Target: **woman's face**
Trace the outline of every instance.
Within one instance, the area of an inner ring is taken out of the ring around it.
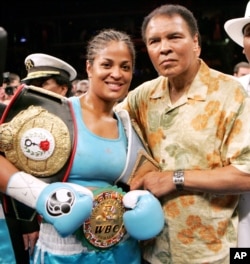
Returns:
[[[127,93],[132,79],[133,73],[133,62],[131,54],[128,47],[124,42],[119,41],[112,41],[107,44],[105,48],[98,50],[93,62],[91,63],[87,60],[87,70],[89,81],[89,92],[97,95],[98,97],[107,101],[113,101],[115,102],[125,97]]]
[[[146,44],[149,56],[157,72],[161,75],[168,77],[176,77],[189,70],[191,65],[197,62],[196,58],[200,55],[200,49],[198,41],[198,36],[192,37],[189,30],[188,26],[184,19],[180,15],[175,15],[170,17],[165,15],[159,15],[152,18],[149,22],[147,26],[145,34],[146,40]]]

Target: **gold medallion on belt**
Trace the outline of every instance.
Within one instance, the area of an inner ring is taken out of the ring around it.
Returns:
[[[102,188],[94,191],[94,199],[92,213],[90,217],[84,222],[83,227],[83,233],[84,239],[87,244],[83,243],[85,246],[97,248],[101,249],[105,249],[113,246],[118,243],[122,239],[126,232],[124,227],[123,220],[123,215],[125,211],[125,208],[122,201],[124,193],[120,188],[114,187],[108,188]]]
[[[71,143],[70,134],[67,126],[64,121],[55,115],[49,112],[41,106],[34,106],[32,105],[24,110],[19,112],[10,122],[2,123],[0,126],[0,151],[4,152],[7,159],[19,169],[31,174],[34,176],[45,178],[55,174],[62,169],[62,167],[66,164],[71,152]]]

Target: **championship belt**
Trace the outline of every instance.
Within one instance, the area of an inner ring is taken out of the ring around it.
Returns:
[[[73,146],[74,126],[73,119],[69,102],[66,98],[40,88],[32,86],[22,86],[18,90],[13,99],[4,111],[1,121],[0,130],[0,151],[4,152],[6,158],[20,170],[24,171],[47,182],[63,181],[67,177],[69,164]]]
[[[0,151],[4,153],[5,157],[20,170],[24,171],[48,183],[66,180],[71,168],[74,146],[74,124],[73,115],[71,111],[71,106],[67,98],[38,87],[22,85],[18,89],[10,103],[5,109],[1,119],[0,132]],[[28,214],[29,208],[11,198],[11,203],[14,209],[17,219],[31,219],[35,216],[34,209]]]
[[[91,216],[83,223],[82,228],[77,231],[76,234],[77,238],[82,241],[83,246],[87,247],[88,249],[103,250],[107,249],[115,245],[120,242],[126,233],[126,231],[123,222],[123,215],[125,211],[125,208],[122,201],[124,193],[120,188],[114,186],[107,188],[100,188],[93,191],[94,197],[93,207]]]

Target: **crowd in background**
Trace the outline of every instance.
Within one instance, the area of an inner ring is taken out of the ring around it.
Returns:
[[[17,73],[9,72],[4,72],[3,75],[3,84],[0,88],[0,102],[7,105],[10,101],[11,99],[14,95],[18,87],[23,83],[20,77]],[[76,79],[72,81],[72,92],[71,96],[79,96],[87,92],[89,83],[90,82],[86,79]]]

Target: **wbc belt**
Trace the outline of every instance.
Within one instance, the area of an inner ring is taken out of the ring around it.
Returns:
[[[66,181],[70,171],[74,154],[75,144],[74,138],[75,129],[75,125],[70,103],[68,99],[57,94],[38,87],[22,85],[18,89],[13,98],[3,112],[0,124],[0,150],[11,163],[15,165],[18,169],[30,174],[48,183],[60,181]],[[35,211],[9,197],[6,197],[6,203],[10,213],[15,213],[17,219],[30,220],[36,215]]]
[[[105,188],[100,188],[93,191],[94,197],[92,213],[90,217],[83,223],[82,227],[76,233],[77,238],[82,241],[82,245],[90,249],[100,250],[104,250],[113,246],[120,242],[126,233],[126,231],[123,222],[123,215],[125,211],[125,208],[122,201],[124,193],[121,188],[117,188],[116,186]]]

